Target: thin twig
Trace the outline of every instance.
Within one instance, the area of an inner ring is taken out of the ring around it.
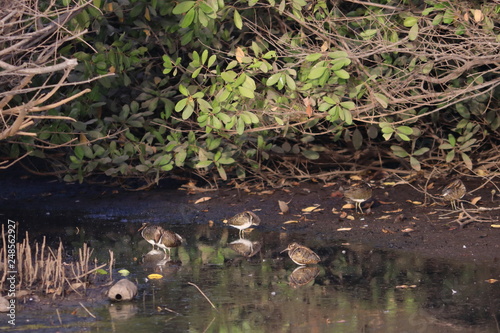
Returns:
[[[91,313],[80,301],[79,303],[86,312],[95,319],[96,319],[96,316]]]
[[[198,290],[206,299],[216,311],[218,311],[214,304],[213,304],[203,291],[195,284],[191,282],[188,282],[188,284],[193,286],[197,288]]]
[[[63,325],[61,317],[59,311],[60,310],[56,308],[56,312],[58,317],[59,322],[61,326]]]

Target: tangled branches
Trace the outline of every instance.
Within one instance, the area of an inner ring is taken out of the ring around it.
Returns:
[[[49,111],[59,107],[90,91],[86,89],[66,98],[57,95],[60,88],[66,85],[77,85],[84,82],[68,82],[68,77],[78,64],[77,59],[66,59],[58,56],[57,50],[68,41],[78,38],[87,32],[86,30],[76,31],[70,31],[67,26],[70,21],[93,1],[89,0],[73,7],[57,8],[54,2],[48,2],[48,7],[42,10],[40,2],[32,0],[22,0],[12,2],[0,1],[0,19],[2,30],[0,37],[0,141],[8,139],[27,137],[36,138],[37,134],[28,130],[43,119],[74,121],[71,117],[55,115]],[[29,152],[12,162],[4,161],[0,164],[0,169],[8,167],[29,154]]]

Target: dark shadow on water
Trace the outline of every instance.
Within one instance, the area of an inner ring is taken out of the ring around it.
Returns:
[[[498,332],[500,304],[500,291],[498,283],[489,284],[486,280],[499,277],[499,269],[495,267],[433,260],[374,249],[358,244],[345,244],[340,240],[323,238],[309,239],[303,235],[256,229],[246,234],[245,239],[238,239],[238,230],[219,224],[214,225],[159,222],[162,226],[183,236],[188,243],[172,252],[173,261],[161,266],[156,263],[163,257],[162,253],[151,252],[152,247],[137,231],[143,222],[130,217],[127,221],[95,218],[89,219],[61,216],[27,216],[20,219],[18,236],[22,239],[28,230],[32,240],[41,241],[44,234],[53,245],[61,239],[70,258],[73,250],[86,243],[94,249],[94,255],[102,262],[107,262],[109,249],[113,250],[116,260],[114,276],[119,277],[118,270],[124,268],[131,272],[129,279],[138,283],[140,293],[133,302],[111,303],[101,297],[81,301],[98,319],[92,318],[76,301],[56,302],[46,305],[34,300],[18,306],[16,330],[20,332],[89,331],[126,332],[326,332]],[[301,267],[294,264],[282,250],[293,240],[313,249],[323,260],[317,265]],[[216,312],[201,293],[187,282],[195,283],[217,307]],[[164,278],[157,280],[146,279],[151,272],[161,274]],[[0,328],[9,328],[2,320]]]

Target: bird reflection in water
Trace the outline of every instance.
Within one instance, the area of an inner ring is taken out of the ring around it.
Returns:
[[[290,275],[288,279],[291,287],[295,288],[306,285],[315,279],[318,274],[319,274],[320,270],[318,266],[300,266],[293,271]]]
[[[256,254],[261,250],[261,243],[257,241],[252,241],[242,238],[239,239],[230,243],[229,242],[229,246],[232,250],[241,255],[248,258],[252,257]]]

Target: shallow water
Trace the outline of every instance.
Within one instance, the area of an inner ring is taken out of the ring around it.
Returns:
[[[124,268],[130,271],[129,279],[139,284],[139,294],[133,302],[113,303],[101,299],[81,301],[96,318],[92,318],[76,301],[66,305],[56,304],[48,308],[32,303],[18,308],[16,331],[45,332],[63,331],[118,332],[400,332],[498,332],[500,301],[500,284],[484,282],[499,275],[499,268],[462,263],[439,261],[370,248],[357,244],[347,244],[320,234],[314,239],[306,239],[304,235],[256,229],[246,234],[250,249],[242,249],[247,242],[241,240],[239,246],[231,243],[238,240],[238,230],[222,225],[161,225],[183,236],[188,243],[173,252],[173,262],[157,266],[158,255],[149,251],[153,248],[137,232],[141,224],[130,219],[125,222],[95,219],[86,221],[61,216],[48,219],[40,218],[35,229],[27,221],[21,222],[19,230],[28,229],[32,240],[41,241],[42,235],[46,235],[49,242],[57,242],[61,239],[69,253],[86,243],[94,249],[94,254],[102,264],[109,259],[108,249],[115,254],[114,280],[120,279],[117,271]],[[320,264],[299,269],[282,250],[293,240],[313,248],[322,258]],[[158,272],[164,277],[159,280],[148,280],[147,275]],[[206,298],[191,283],[196,284],[214,305],[215,310]],[[2,319],[0,328],[9,328]],[[24,232],[20,232],[19,238],[24,238]]]

